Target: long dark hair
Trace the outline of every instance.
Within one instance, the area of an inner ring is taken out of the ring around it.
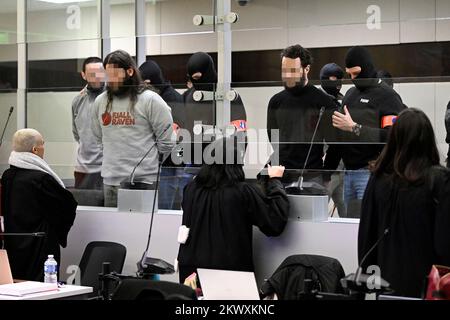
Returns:
[[[394,178],[399,178],[408,182],[415,182],[421,180],[428,174],[429,170],[432,166],[439,165],[440,161],[439,153],[436,144],[435,135],[430,121],[423,111],[414,108],[410,108],[401,112],[391,129],[387,143],[380,156],[373,167],[373,173],[377,176],[386,174]]]
[[[195,180],[197,184],[205,188],[212,189],[217,189],[224,186],[232,186],[245,181],[245,175],[243,169],[243,160],[245,153],[245,143],[239,140],[238,136],[231,136],[233,137],[220,139],[211,144],[209,147],[215,150],[222,150],[221,154],[216,161],[211,164],[204,164],[200,170]],[[214,150],[211,154],[215,157]]]
[[[130,98],[130,111],[133,112],[134,111],[134,107],[137,101],[137,96],[141,93],[147,89],[143,82],[139,71],[135,62],[131,56],[125,51],[121,50],[117,50],[107,55],[103,63],[106,70],[106,65],[111,64],[116,66],[116,67],[124,69],[125,71],[129,69],[133,69],[133,76],[129,77],[126,72],[126,79],[123,84],[123,88]],[[114,98],[114,92],[108,88],[107,92],[108,100],[106,108],[106,112],[110,112],[112,108],[112,102]]]

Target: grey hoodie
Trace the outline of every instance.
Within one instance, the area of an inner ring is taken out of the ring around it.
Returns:
[[[134,108],[134,112],[130,112],[130,97],[114,97],[111,112],[106,114],[107,92],[101,94],[94,103],[93,124],[93,133],[98,142],[103,144],[103,150],[104,156],[102,168],[102,176],[106,185],[119,186],[122,181],[128,180],[134,168],[151,147],[156,143],[156,145],[135,172],[135,181],[151,182],[155,180],[158,168],[158,153],[167,154],[171,152],[175,145],[176,137],[172,127],[173,121],[170,108],[159,95],[151,91],[147,90],[139,94]]]
[[[92,121],[93,105],[95,100],[101,92],[94,92],[85,87],[74,99],[72,103],[72,130],[74,138],[79,144],[77,155],[75,171],[83,173],[96,173],[100,172],[103,158],[102,146],[94,137],[92,131]]]

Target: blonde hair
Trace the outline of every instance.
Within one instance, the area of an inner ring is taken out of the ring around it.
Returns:
[[[13,150],[16,152],[32,152],[33,147],[43,144],[43,139],[41,134],[37,130],[33,129],[21,129],[16,132],[13,137]]]

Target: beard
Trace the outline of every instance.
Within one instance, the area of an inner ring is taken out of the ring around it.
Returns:
[[[126,95],[130,90],[133,83],[132,82],[132,78],[127,75],[124,81],[120,84],[119,84],[117,88],[114,88],[108,84],[107,89],[108,92],[117,97],[121,97]]]
[[[301,78],[299,83],[298,83],[293,87],[289,87],[285,84],[284,86],[287,91],[294,95],[298,95],[302,94],[306,85],[307,81],[306,76],[303,74]]]

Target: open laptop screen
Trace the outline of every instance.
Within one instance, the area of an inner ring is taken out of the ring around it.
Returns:
[[[255,279],[254,273],[250,272],[230,271],[206,269],[197,269],[199,279],[201,283],[203,293],[205,300],[260,300],[259,294]]]

